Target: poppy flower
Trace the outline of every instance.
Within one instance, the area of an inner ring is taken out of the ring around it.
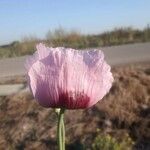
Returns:
[[[74,109],[87,108],[92,106],[104,97],[109,91],[112,85],[113,79],[110,66],[105,62],[103,52],[97,49],[91,50],[77,50],[69,48],[59,47],[55,48],[47,47],[43,44],[39,44],[35,47],[37,47],[37,51],[31,56],[26,60],[26,64],[27,74],[29,86],[35,99],[44,107],[60,108],[69,109]]]

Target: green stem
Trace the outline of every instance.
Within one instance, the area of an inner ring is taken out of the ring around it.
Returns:
[[[63,120],[64,118],[64,109],[60,109],[60,112],[58,114],[58,118],[57,133],[57,138],[59,150],[65,150],[65,139],[64,135],[65,137],[64,124]]]
[[[62,144],[63,150],[65,150],[65,132],[64,119],[64,115],[63,113],[62,125],[61,123],[62,129]]]

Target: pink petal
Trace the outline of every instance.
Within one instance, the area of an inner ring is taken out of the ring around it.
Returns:
[[[31,90],[34,96],[42,106],[47,107],[52,107],[59,108],[61,107],[69,109],[75,109],[91,107],[104,97],[108,92],[112,85],[113,79],[112,75],[110,71],[110,67],[104,60],[104,55],[101,50],[87,51],[79,51],[71,49],[66,49],[62,47],[56,48],[48,48],[41,44],[37,46],[38,51],[33,55],[31,59],[26,62],[31,65],[28,69],[29,82]]]

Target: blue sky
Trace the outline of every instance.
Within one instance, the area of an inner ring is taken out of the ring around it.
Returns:
[[[8,43],[14,40],[20,40],[25,36],[32,35],[36,35],[37,37],[44,38],[48,30],[52,30],[61,26],[67,29],[76,29],[83,33],[99,33],[105,31],[110,30],[115,27],[130,26],[134,27],[141,28],[145,27],[150,21],[150,0],[123,0],[125,1],[117,0],[73,0],[0,0],[0,45]]]

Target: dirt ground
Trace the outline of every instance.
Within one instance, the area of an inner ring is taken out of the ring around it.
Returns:
[[[105,133],[109,134],[119,140],[123,140],[124,134],[129,134],[130,138],[135,142],[133,149],[140,150],[150,150],[150,63],[142,63],[144,64],[125,65],[127,66],[116,67],[112,69],[115,81],[111,89],[110,93],[93,107],[89,109],[85,110],[67,110],[65,114],[66,132],[66,148],[70,150],[77,149],[75,145],[86,145],[87,149],[91,149],[91,146],[95,136],[97,135],[97,131],[100,130],[100,134]],[[0,150],[35,150],[46,150],[50,149],[54,150],[57,149],[56,134],[56,130],[57,118],[55,112],[51,109],[46,109],[42,107],[35,101],[30,93],[16,93],[18,94],[11,95],[4,97],[0,97]],[[25,84],[24,78],[20,78],[17,80],[13,80],[13,83],[17,82],[21,83],[21,79]]]

